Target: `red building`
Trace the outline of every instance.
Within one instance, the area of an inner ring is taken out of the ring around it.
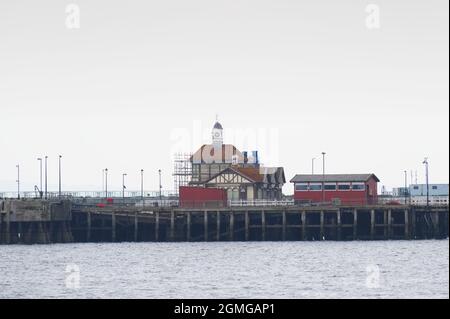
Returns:
[[[296,175],[291,181],[294,185],[294,198],[297,203],[320,202],[334,202],[344,204],[362,205],[369,204],[376,204],[378,195],[377,192],[377,184],[380,180],[373,174],[351,174],[347,175],[341,174],[332,174],[322,175],[319,174],[315,175]]]
[[[222,189],[214,188],[196,187],[188,186],[181,186],[179,190],[180,208],[196,208],[227,207],[227,194],[226,190]]]

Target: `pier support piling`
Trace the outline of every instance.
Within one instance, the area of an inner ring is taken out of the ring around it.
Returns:
[[[434,215],[433,222],[434,238],[437,239],[441,237],[440,234],[440,228],[439,213],[440,212],[436,211],[432,214]]]
[[[247,210],[245,213],[245,241],[249,241],[249,213]]]
[[[204,241],[208,241],[208,211],[204,211]]]
[[[307,240],[307,233],[306,216],[306,211],[302,211],[301,213],[302,231],[302,240],[305,241]]]
[[[324,212],[322,209],[320,212],[320,236],[319,240],[325,240],[324,225]]]
[[[409,219],[409,211],[410,210],[406,209],[404,211],[404,233],[405,239],[410,239]]]
[[[388,239],[391,239],[392,237],[392,211],[390,208],[388,211]]]
[[[159,237],[160,221],[160,214],[161,213],[157,212],[155,214],[155,241],[157,242],[159,241]]]
[[[187,215],[187,236],[186,234],[187,238],[187,241],[191,241],[191,212],[188,212]]]
[[[265,241],[266,239],[266,217],[265,212],[266,211],[262,210],[261,215],[261,237],[262,241]]]
[[[91,217],[91,212],[87,212],[86,216],[87,220],[86,238],[86,241],[89,242],[91,241],[91,226],[92,220],[91,222],[92,215]]]
[[[220,215],[220,211],[217,211],[216,214],[216,240],[219,241],[220,241],[221,237],[220,235],[221,231],[221,225],[220,220],[221,216]]]
[[[135,213],[134,218],[134,241],[137,242],[138,242],[138,238],[139,224],[138,215],[139,214]]]
[[[357,240],[358,236],[358,212],[356,208],[353,211],[353,240]]]
[[[111,216],[111,238],[112,242],[115,242],[116,240],[116,216],[114,212],[113,212]]]
[[[337,213],[337,239],[339,242],[342,238],[342,228],[341,213],[340,209],[338,209],[336,215]]]
[[[374,240],[375,236],[375,211],[373,208],[370,212],[370,236],[371,240]]]
[[[230,227],[229,236],[229,240],[232,241],[234,240],[234,212],[232,209],[230,212]]]

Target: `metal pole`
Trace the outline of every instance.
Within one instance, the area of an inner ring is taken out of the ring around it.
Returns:
[[[429,179],[428,162],[428,158],[425,158],[423,162],[425,165],[426,173],[425,171],[426,177],[426,205],[428,209],[429,207]]]
[[[16,198],[20,199],[20,165],[18,164],[16,165],[17,169],[17,179],[16,183],[17,181],[18,197]]]
[[[325,178],[325,154],[327,153],[323,152],[322,151],[323,163],[322,182],[322,201],[324,204],[325,200],[325,194],[324,190]]]
[[[144,171],[145,170],[141,169],[141,198],[143,206],[144,206]]]
[[[45,199],[47,199],[47,178],[48,180],[47,173],[47,166],[48,156],[45,156]]]
[[[59,197],[60,199],[62,195],[61,190],[61,161],[62,155],[59,155]]]
[[[162,199],[162,190],[161,175],[161,169],[158,170],[159,174],[159,195],[161,201]]]
[[[109,198],[108,197],[108,168],[106,168],[105,171],[105,199]]]
[[[408,193],[407,184],[407,172],[406,170],[404,171],[405,179],[404,195],[405,205],[407,204]]]
[[[40,162],[40,187],[39,192],[41,200],[43,196],[43,190],[42,185],[43,187],[42,178],[42,158],[40,158],[36,159]]]
[[[122,196],[123,194],[122,198],[123,196],[123,203],[125,206],[125,188],[126,190],[125,181],[125,176],[127,176],[127,175],[125,172],[123,175],[122,173],[123,179],[123,189],[122,194],[123,192]]]

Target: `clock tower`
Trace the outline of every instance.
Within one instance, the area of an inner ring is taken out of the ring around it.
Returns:
[[[212,130],[212,143],[215,149],[218,149],[222,147],[223,143],[223,128],[221,124],[217,121],[216,122]]]

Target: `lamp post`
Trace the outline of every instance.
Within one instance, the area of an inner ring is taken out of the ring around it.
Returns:
[[[47,166],[48,156],[45,156],[45,199],[47,199],[47,182],[48,178],[47,173]]]
[[[161,175],[161,171],[162,173],[161,169],[158,170],[159,176],[159,195],[161,201],[162,199],[162,188]]]
[[[17,198],[20,199],[20,165],[18,164],[16,165],[17,171],[17,181],[16,179],[17,185],[17,191],[18,195]]]
[[[122,189],[122,193],[123,203],[125,206],[125,188],[126,190],[125,181],[125,176],[127,176],[127,175],[125,172],[124,174],[122,174],[123,182]]]
[[[404,196],[405,206],[407,203],[408,194],[407,183],[407,170],[405,170],[404,173],[405,181],[404,192]]]
[[[144,206],[144,169],[141,169],[141,194],[142,206]]]
[[[326,153],[324,152],[322,152],[322,160],[323,164],[322,171],[322,201],[324,204],[325,200],[325,194],[324,190],[325,178],[325,157]]]
[[[42,185],[43,187],[42,180],[42,158],[37,158],[37,159],[40,163],[40,186],[39,191],[40,197],[42,200],[43,194],[43,190]]]
[[[104,172],[105,170],[105,198],[107,201],[108,197],[108,168],[105,168]]]
[[[425,158],[423,162],[424,165],[425,163],[425,167],[426,183],[426,205],[428,209],[429,207],[429,167],[428,158]]]
[[[61,163],[62,155],[59,155],[59,197],[60,199],[62,195],[61,186]]]

